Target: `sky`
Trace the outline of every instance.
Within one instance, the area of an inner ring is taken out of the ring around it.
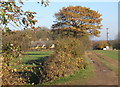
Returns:
[[[60,12],[59,11],[62,7],[73,6],[81,6],[90,8],[92,10],[98,11],[98,12],[103,15],[102,16],[101,18],[103,18],[102,24],[103,26],[101,32],[101,37],[97,38],[95,37],[91,39],[96,40],[106,40],[106,28],[109,28],[108,33],[109,31],[109,40],[112,40],[116,38],[118,34],[118,1],[116,0],[114,2],[106,0],[101,1],[97,2],[93,0],[93,2],[89,2],[88,0],[84,0],[84,2],[83,2],[76,0],[77,1],[72,0],[70,1],[66,0],[62,1],[64,0],[58,1],[60,0],[56,1],[52,0],[50,3],[50,5],[46,7],[42,6],[40,5],[42,4],[37,4],[37,3],[33,1],[33,2],[31,1],[25,2],[22,9],[27,10],[33,11],[37,12],[36,19],[38,20],[38,24],[36,25],[41,26],[45,26],[49,28],[51,28],[51,26],[54,22],[52,21],[55,21],[54,13]]]

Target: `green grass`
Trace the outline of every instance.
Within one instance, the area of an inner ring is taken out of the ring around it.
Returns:
[[[86,82],[85,79],[87,79],[88,80],[88,78],[90,78],[90,76],[92,76],[92,74],[93,73],[90,66],[89,66],[85,70],[84,69],[82,69],[77,72],[75,74],[72,74],[73,75],[67,76],[67,77],[62,77],[59,79],[55,81],[52,81],[52,82],[47,82],[47,83],[44,83],[39,85],[56,85],[56,84],[63,84],[69,82],[70,83],[70,82],[74,82],[74,84],[73,85],[75,85],[76,83],[75,81],[79,81],[79,83],[77,83],[77,85],[79,84],[79,85],[85,85]],[[92,72],[92,73],[91,72]],[[68,85],[68,84],[67,85]]]
[[[27,81],[28,86],[29,85],[33,83],[36,84],[40,83],[39,82],[40,76],[40,72],[42,64],[50,55],[50,54],[54,53],[51,51],[36,51],[32,52],[24,52],[22,56],[12,60],[10,63],[12,68],[14,69],[16,73],[19,73],[28,80],[30,81]],[[20,63],[16,63],[19,61],[20,61]]]
[[[23,55],[17,58],[12,60],[10,64],[11,64],[13,68],[15,68],[19,70],[21,66],[27,66],[25,67],[30,66],[32,67],[34,65],[34,61],[36,61],[43,62],[41,61],[46,60],[44,59],[52,53],[52,51],[34,51],[32,52],[24,52]],[[17,65],[12,65],[15,63],[17,62],[15,61],[21,61],[21,63],[16,66]],[[33,62],[33,63],[32,64],[32,62]]]
[[[64,85],[66,82],[69,86],[69,82],[71,84],[72,81],[72,85],[85,85],[94,75],[94,66],[89,62],[88,61],[88,65],[86,69],[81,69],[75,73],[66,77],[62,77],[55,81],[43,83],[44,84],[38,84],[41,85],[54,85],[59,84]],[[86,60],[88,60],[87,58]]]
[[[103,59],[97,57],[97,59],[107,66],[108,68],[116,72],[117,74],[118,72],[118,68],[112,65],[107,61]]]
[[[26,54],[20,57],[21,58],[23,59],[20,61],[26,62],[26,61],[39,59],[50,55],[52,52],[50,51],[34,51],[32,52],[27,52],[23,53]]]
[[[116,60],[120,61],[120,58],[118,58],[118,52],[120,51],[108,50],[96,50],[94,51],[100,53],[104,54],[104,55]]]
[[[120,61],[120,59],[118,57],[118,52],[120,51],[108,50],[96,50],[94,51],[100,53],[104,54],[104,55],[116,60]],[[117,73],[118,73],[118,69],[120,71],[120,69],[117,68],[119,67],[116,67],[112,65],[107,61],[103,59],[97,57],[98,59],[110,69],[116,72]]]

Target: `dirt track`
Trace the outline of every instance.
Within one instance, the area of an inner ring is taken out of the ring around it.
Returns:
[[[88,58],[90,58],[90,60],[93,64],[95,68],[95,75],[96,73],[95,77],[90,80],[87,85],[118,85],[118,76],[116,72],[109,68],[98,59],[102,59],[101,58],[104,60],[108,62],[113,66],[117,68],[118,66],[118,62],[117,61],[102,55],[103,54],[99,54],[94,52],[91,52],[87,53]]]
[[[86,55],[90,61],[93,65],[95,69],[94,68],[94,73],[95,73],[94,77],[90,78],[86,78],[84,81],[86,82],[81,84],[81,81],[78,80],[70,81],[60,84],[56,84],[59,85],[88,85],[88,86],[89,87],[89,85],[102,85],[104,86],[100,86],[100,87],[104,87],[105,84],[106,85],[109,87],[108,85],[111,85],[112,87],[118,87],[118,73],[119,72],[115,71],[118,70],[118,61],[110,58],[99,53],[97,53],[93,51],[90,51],[86,53]],[[114,70],[109,67],[107,67],[110,66],[116,67],[114,68],[117,70]],[[108,65],[108,66],[105,65],[107,64],[103,63],[103,61],[105,61],[109,64]],[[116,86],[112,86],[113,85],[117,85]]]

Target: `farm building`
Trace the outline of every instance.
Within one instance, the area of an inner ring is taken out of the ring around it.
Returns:
[[[55,46],[53,42],[54,41],[31,41],[31,48],[54,48]]]

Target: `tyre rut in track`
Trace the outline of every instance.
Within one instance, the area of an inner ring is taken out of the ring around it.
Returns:
[[[116,73],[112,70],[110,69],[104,64],[99,60],[98,59],[98,58],[102,58],[105,59],[105,57],[101,56],[101,55],[94,52],[91,52],[87,53],[88,58],[90,58],[90,60],[93,64],[95,68],[95,77],[92,78],[88,83],[88,85],[118,85],[118,77]],[[107,60],[108,62],[108,57]]]

